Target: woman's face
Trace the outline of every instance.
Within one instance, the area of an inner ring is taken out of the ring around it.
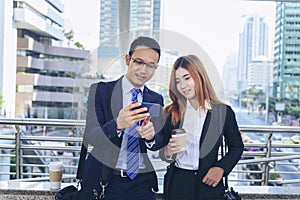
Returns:
[[[186,98],[190,101],[197,101],[195,90],[195,83],[190,74],[187,70],[181,67],[179,67],[175,72],[175,81],[177,90]]]

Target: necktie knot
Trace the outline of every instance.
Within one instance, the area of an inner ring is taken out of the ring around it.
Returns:
[[[131,99],[133,103],[134,101],[134,103],[138,101],[137,98],[139,93],[141,93],[141,90],[139,89],[133,88],[132,91],[132,99]]]

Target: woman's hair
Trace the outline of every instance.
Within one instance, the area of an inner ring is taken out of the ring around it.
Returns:
[[[179,120],[183,118],[183,115],[186,109],[186,103],[187,99],[182,95],[180,93],[177,89],[176,84],[176,70],[180,67],[187,70],[190,74],[195,83],[195,93],[197,97],[199,106],[205,109],[205,101],[209,104],[214,103],[221,103],[221,100],[217,96],[211,83],[207,73],[201,61],[197,56],[193,55],[189,55],[187,56],[183,56],[178,58],[173,65],[172,72],[171,70],[171,75],[169,87],[169,96],[171,100],[171,104],[167,105],[165,109],[167,115],[170,115],[172,112],[172,124],[175,125]]]

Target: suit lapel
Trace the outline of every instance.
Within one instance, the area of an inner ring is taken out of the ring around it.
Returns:
[[[122,109],[123,105],[123,96],[122,85],[122,81],[123,75],[121,78],[117,80],[116,84],[113,86],[112,86],[113,88],[111,100],[111,108],[114,119],[115,118],[117,117],[120,110]]]
[[[149,89],[145,86],[147,85],[144,86],[143,97],[143,102],[151,102],[152,97],[151,96],[149,93]]]
[[[200,141],[200,159],[206,156],[213,148],[217,143],[219,141],[220,137],[223,133],[223,129],[225,121],[226,115],[226,106],[222,105],[223,104],[217,105],[219,104],[213,104],[212,106],[212,110],[207,113],[207,117],[206,117],[203,130]]]

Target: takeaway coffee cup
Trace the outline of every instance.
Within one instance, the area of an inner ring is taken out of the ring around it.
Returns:
[[[172,138],[176,138],[176,143],[179,144],[180,148],[180,151],[184,151],[186,148],[186,133],[184,129],[173,129],[172,132]]]
[[[49,165],[49,170],[50,188],[52,190],[59,190],[61,187],[62,178],[63,170],[63,163],[61,162],[50,162]]]

